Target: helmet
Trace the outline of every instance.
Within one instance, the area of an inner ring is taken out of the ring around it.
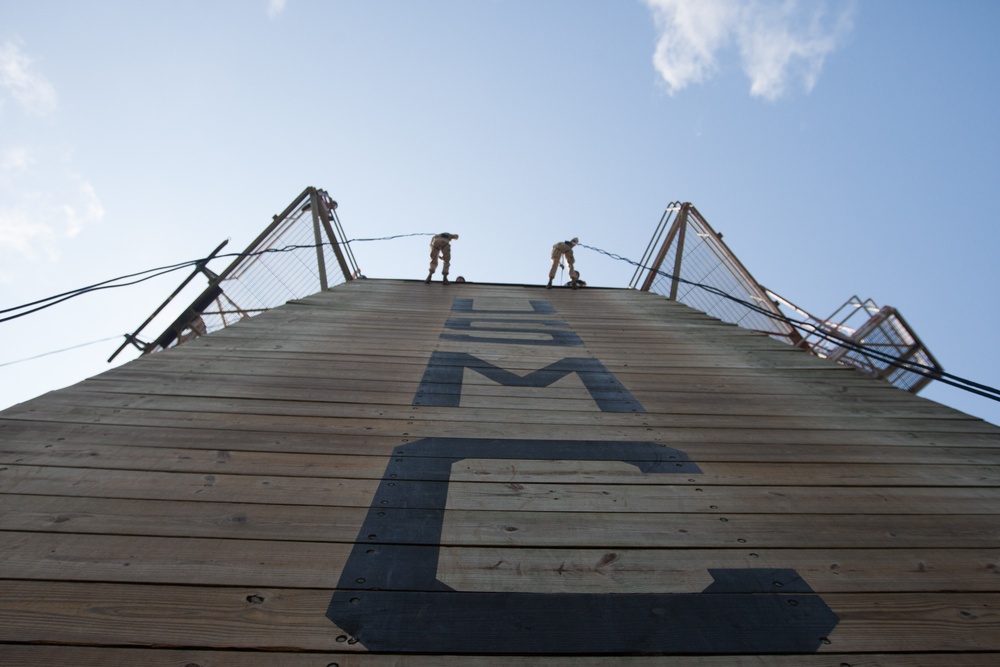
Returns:
[[[579,243],[579,239],[577,237],[573,237],[571,240],[571,242],[573,245],[577,245]]]

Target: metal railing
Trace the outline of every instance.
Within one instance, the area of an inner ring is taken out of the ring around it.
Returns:
[[[683,303],[724,321],[767,334],[785,342],[798,343],[800,338],[795,329],[780,319],[776,319],[740,303],[747,302],[780,317],[780,311],[749,272],[722,241],[722,235],[716,232],[691,203],[674,202],[669,205],[632,280],[631,287],[653,292]],[[661,243],[657,255],[653,254],[654,245]],[[649,267],[643,279],[642,267]]]
[[[672,202],[667,208],[633,277],[630,287],[659,294],[692,307],[718,319],[764,334],[888,381],[899,388],[915,394],[943,370],[912,329],[894,308],[877,306],[870,299],[863,302],[855,295],[829,318],[820,319],[759,284],[691,203]],[[790,317],[783,308],[798,316]]]
[[[197,337],[216,331],[295,299],[304,297],[353,279],[360,273],[337,214],[337,204],[324,190],[308,187],[281,214],[273,216],[271,224],[218,276],[207,268],[207,264],[227,243],[219,245],[175,291],[134,333],[125,335],[126,340],[108,360],[113,360],[129,343],[145,354],[175,346]],[[208,287],[153,341],[143,341],[138,336],[199,273],[208,278]]]
[[[825,320],[818,318],[769,289],[764,288],[769,297],[781,306],[791,311],[801,319],[804,336],[800,345],[816,355],[855,367],[869,375],[882,378],[896,386],[912,393],[917,393],[933,379],[934,375],[944,370],[899,312],[891,306],[880,307],[871,299],[862,300],[855,294]]]

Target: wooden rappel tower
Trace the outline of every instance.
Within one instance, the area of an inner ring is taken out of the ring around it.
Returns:
[[[818,354],[808,332],[791,341],[778,320],[738,326],[680,298],[687,280],[677,238],[719,238],[709,229],[665,225],[648,250],[660,266],[634,280],[638,289],[550,289],[537,286],[360,279],[329,197],[309,188],[229,269],[219,274],[197,270],[210,284],[164,332],[144,342],[141,327],[125,341],[151,353],[98,376],[0,412],[0,596],[0,665],[307,666],[470,665],[986,665],[1000,660],[1000,428],[925,399],[880,373]],[[275,230],[287,225],[320,240],[307,249],[314,263],[291,294],[252,308],[232,281],[289,241]],[[213,326],[234,304],[247,315]],[[787,307],[762,291],[767,308]]]

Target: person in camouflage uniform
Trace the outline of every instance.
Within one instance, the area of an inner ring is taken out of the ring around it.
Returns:
[[[574,260],[573,249],[579,242],[578,238],[574,236],[571,240],[558,242],[552,246],[552,251],[551,255],[552,261],[547,287],[550,289],[557,270],[560,266],[564,257],[571,275],[574,273]]]
[[[449,283],[448,277],[451,253],[450,242],[459,238],[458,234],[445,232],[435,235],[432,239],[430,245],[430,262],[429,273],[424,283],[430,283],[433,275],[437,268],[439,255],[443,261],[442,274],[444,285]]]

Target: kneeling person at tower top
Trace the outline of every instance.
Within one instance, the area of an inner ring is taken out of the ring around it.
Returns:
[[[451,252],[450,244],[452,240],[457,240],[459,235],[446,232],[435,235],[430,242],[430,260],[429,273],[424,283],[430,283],[433,275],[437,268],[439,255],[443,262],[442,273],[443,283],[449,284],[448,276],[450,264]]]

